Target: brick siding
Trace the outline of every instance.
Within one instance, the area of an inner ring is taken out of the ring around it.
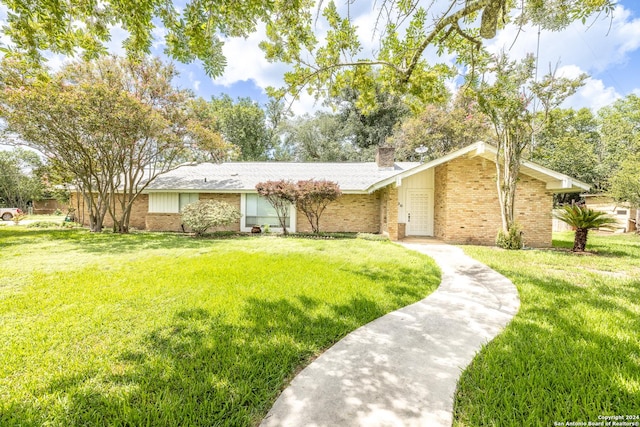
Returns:
[[[324,232],[355,232],[378,233],[380,230],[380,200],[378,192],[371,194],[344,194],[337,200],[329,204],[320,219],[320,230]],[[299,210],[297,211],[296,230],[299,232],[312,232],[311,226],[304,213]]]
[[[495,163],[479,157],[474,158],[458,158],[437,167],[435,171],[435,193],[434,232],[435,236],[447,242],[467,244],[494,245],[497,231],[501,228],[501,216],[495,180]],[[552,233],[552,194],[546,190],[546,183],[521,174],[518,183],[515,208],[517,222],[524,233],[525,245],[535,247],[551,247]]]
[[[132,206],[130,220],[130,228],[141,229],[146,229],[146,223],[145,219],[148,211],[148,195],[144,194],[140,194],[136,199]],[[86,226],[89,226],[89,211],[84,199],[80,193],[72,193],[69,205],[72,208],[76,209],[75,215],[76,217],[76,221],[81,223]],[[107,213],[104,219],[103,226],[107,228],[114,226],[110,215]],[[116,207],[116,214],[120,215],[121,210],[117,204]]]

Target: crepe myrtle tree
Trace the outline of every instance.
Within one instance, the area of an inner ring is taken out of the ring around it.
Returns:
[[[328,205],[340,197],[342,193],[337,183],[331,181],[310,179],[298,181],[296,185],[296,206],[304,213],[310,224],[314,233],[320,233],[320,218]]]
[[[256,189],[259,195],[267,200],[275,210],[280,225],[285,235],[288,234],[286,219],[289,215],[291,205],[295,204],[297,196],[297,189],[295,184],[289,180],[280,180],[278,181],[269,181],[261,182],[256,185]]]

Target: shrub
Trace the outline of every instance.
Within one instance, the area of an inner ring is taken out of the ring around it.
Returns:
[[[182,209],[182,222],[190,228],[191,228],[197,237],[201,236],[209,229],[214,227],[227,225],[239,220],[241,215],[238,209],[225,202],[210,200],[199,200],[186,206]]]
[[[588,230],[596,228],[609,228],[616,223],[615,218],[609,216],[605,213],[588,208],[572,204],[563,206],[558,213],[553,214],[555,217],[575,228],[575,232],[573,252],[583,252],[586,248],[588,236]]]
[[[500,229],[496,238],[496,245],[501,248],[505,249],[514,250],[518,250],[523,248],[522,232],[517,224],[512,224],[507,233]]]
[[[321,216],[328,204],[340,197],[342,194],[338,184],[334,182],[323,180],[316,181],[312,179],[299,181],[296,186],[296,205],[306,216],[311,226],[314,233],[320,233],[320,226],[319,222]]]
[[[277,181],[269,181],[261,182],[256,185],[256,189],[259,195],[267,199],[275,210],[278,217],[279,222],[284,234],[287,235],[288,231],[286,225],[286,218],[288,217],[291,204],[295,203],[297,196],[297,189],[293,182],[286,180],[281,180]]]

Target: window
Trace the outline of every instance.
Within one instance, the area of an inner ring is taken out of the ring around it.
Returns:
[[[199,199],[199,194],[197,193],[180,193],[179,196],[179,212],[181,212],[185,206],[191,203],[197,202]]]
[[[149,193],[149,212],[154,213],[178,213],[179,204],[178,193]]]
[[[243,194],[241,199],[242,223],[242,231],[250,231],[251,227],[256,225],[260,226],[269,225],[270,229],[280,230],[280,224],[277,216],[275,210],[267,200],[254,193],[250,194]],[[290,206],[289,211],[289,215],[286,219],[286,225],[289,231],[295,232],[296,216],[296,211],[294,206]]]
[[[627,214],[627,210],[617,210],[617,215],[625,215]]]
[[[196,201],[200,198],[198,193],[149,193],[149,213],[177,213],[181,212],[182,208],[188,204]]]

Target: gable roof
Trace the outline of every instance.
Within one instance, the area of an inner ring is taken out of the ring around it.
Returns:
[[[428,169],[430,169],[460,157],[474,157],[479,156],[495,162],[496,158],[497,150],[495,146],[479,141],[468,146],[426,163],[421,164],[405,172],[397,174],[395,177],[380,181],[368,190],[371,192],[384,187],[392,183]],[[587,191],[590,189],[590,185],[566,175],[552,170],[532,162],[526,160],[521,162],[520,173],[530,176],[546,183],[546,186],[549,191],[555,193],[567,193]]]
[[[230,162],[218,164],[206,163],[191,165],[185,165],[159,176],[149,186],[145,192],[255,192],[255,185],[262,181],[286,179],[294,181],[311,179],[335,181],[344,193],[370,193],[400,180],[463,156],[473,157],[479,156],[495,162],[497,150],[494,146],[481,142],[477,142],[466,147],[426,163],[410,162],[396,162],[393,168],[379,168],[375,162],[351,163],[298,163],[276,162]],[[545,182],[548,190],[557,193],[586,191],[591,187],[587,184],[529,161],[522,161],[521,173]]]

